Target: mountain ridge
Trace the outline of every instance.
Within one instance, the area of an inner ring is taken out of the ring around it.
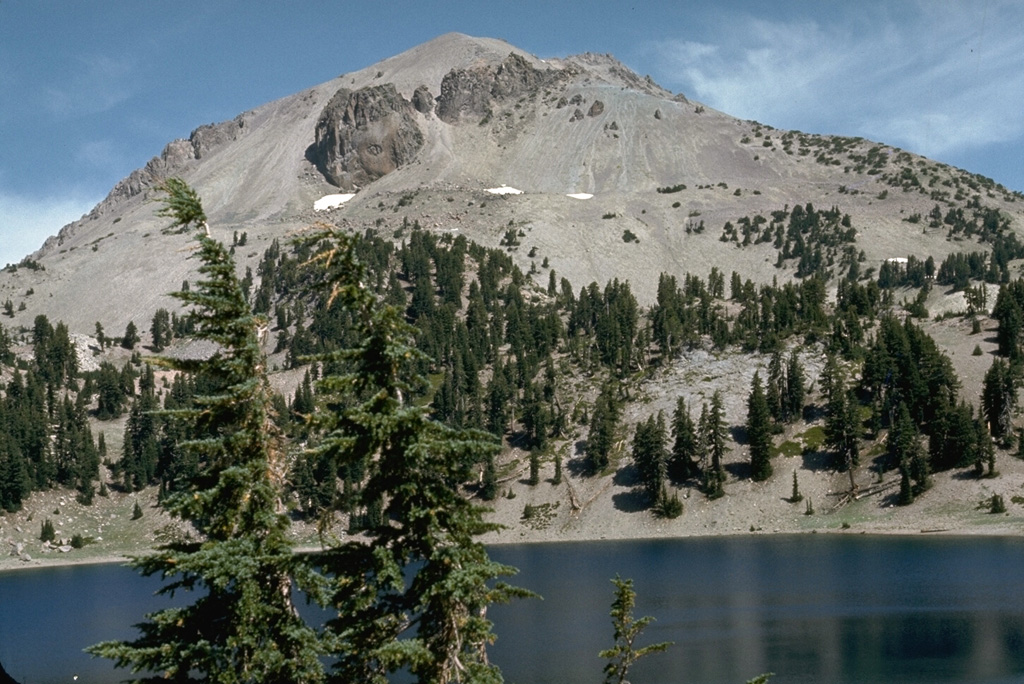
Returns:
[[[0,274],[0,298],[26,304],[13,323],[27,326],[38,312],[66,322],[76,331],[90,331],[96,320],[117,331],[131,319],[141,324],[156,308],[177,306],[166,294],[194,275],[185,237],[168,234],[150,204],[154,182],[178,174],[201,193],[212,224],[226,242],[235,233],[247,233],[249,248],[237,254],[241,267],[253,267],[267,245],[320,219],[391,235],[408,219],[433,230],[455,230],[486,246],[498,246],[510,226],[522,232],[523,247],[512,254],[525,271],[537,256],[578,287],[594,280],[629,279],[643,301],[652,301],[656,272],[705,273],[713,263],[763,282],[793,276],[792,268],[775,268],[775,255],[763,244],[745,248],[722,239],[723,225],[805,202],[850,213],[866,261],[877,268],[886,258],[916,254],[941,258],[962,248],[939,230],[925,231],[904,219],[933,209],[963,207],[976,196],[1005,216],[1015,234],[1024,226],[1018,195],[982,178],[889,146],[857,138],[802,134],[735,118],[668,91],[629,70],[610,55],[588,54],[543,60],[499,40],[446,34],[395,56],[242,113],[227,121],[198,127],[187,140],[172,140],[161,154],[117,184],[88,216],[63,228],[26,261],[46,270],[18,269]],[[313,202],[339,189],[326,178],[316,157],[316,125],[332,98],[343,88],[355,92],[389,83],[411,107],[409,116],[424,139],[415,156],[362,186],[350,202],[329,213],[313,212]],[[461,73],[477,101],[451,122],[441,118],[445,81],[456,82]],[[436,106],[422,113],[411,104],[424,87]],[[485,189],[505,185],[525,191],[519,196],[490,196]],[[594,195],[587,201],[565,197],[576,192]],[[675,193],[657,193],[658,188],[687,187]]]

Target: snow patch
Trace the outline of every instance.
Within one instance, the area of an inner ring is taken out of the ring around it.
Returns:
[[[338,207],[345,203],[354,197],[355,193],[347,193],[345,194],[330,194],[322,197],[314,202],[314,211],[323,211],[333,209]]]
[[[493,194],[503,195],[512,194],[516,195],[523,194],[523,191],[506,185],[502,185],[502,186],[494,188],[489,188],[484,191]]]
[[[566,195],[569,197],[580,200],[585,200],[593,198],[593,194],[587,193],[571,193]]]

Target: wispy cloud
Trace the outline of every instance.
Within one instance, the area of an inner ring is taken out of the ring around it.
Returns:
[[[855,12],[844,12],[839,4],[834,17],[794,21],[770,19],[745,14],[723,16],[710,20],[708,39],[701,41],[661,41],[655,45],[666,83],[709,105],[737,116],[785,128],[863,136],[902,146],[932,156],[1024,137],[1021,103],[1024,96],[1024,7],[1013,2],[899,4],[894,11],[884,4],[858,3]]]
[[[134,72],[132,61],[102,55],[92,55],[77,57],[77,68],[72,70],[65,82],[44,88],[44,103],[47,111],[58,117],[63,118],[106,111],[128,99],[132,94],[131,78]]]
[[[54,235],[65,225],[80,218],[91,210],[101,199],[77,196],[35,198],[18,195],[0,190],[0,267],[10,263],[17,263],[24,257],[39,248],[48,236]]]

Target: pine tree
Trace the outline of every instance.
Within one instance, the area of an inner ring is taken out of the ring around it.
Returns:
[[[848,471],[851,483],[851,489],[855,489],[853,470],[859,463],[859,433],[861,422],[859,412],[859,405],[853,392],[847,388],[835,357],[830,354],[827,358],[822,377],[823,390],[826,400],[825,442],[836,454],[839,464]]]
[[[196,455],[201,465],[196,476],[179,483],[163,503],[171,514],[188,522],[202,535],[202,541],[178,540],[161,546],[154,554],[131,561],[144,574],[172,578],[161,593],[190,592],[199,596],[192,604],[160,610],[141,626],[142,635],[133,642],[104,642],[87,649],[93,654],[114,659],[118,666],[161,673],[166,678],[182,681],[197,677],[214,682],[317,682],[323,679],[318,635],[299,618],[292,599],[293,582],[304,579],[285,535],[288,518],[279,511],[284,474],[283,449],[270,413],[271,397],[257,335],[260,323],[252,314],[237,279],[234,262],[222,244],[210,238],[199,198],[182,180],[170,179],[162,187],[166,194],[160,214],[172,217],[178,226],[207,228],[197,236],[203,280],[188,292],[175,293],[180,300],[195,307],[198,338],[218,344],[219,350],[206,360],[163,360],[164,364],[180,371],[203,374],[210,393],[196,398],[196,408],[176,410],[175,418],[188,424],[192,438],[179,446]]]
[[[697,429],[686,405],[684,397],[680,396],[677,400],[672,419],[672,425],[673,443],[671,451],[669,467],[669,474],[674,478],[682,479],[697,475],[700,471],[698,452],[698,443]]]
[[[764,392],[771,416],[777,422],[786,421],[788,404],[786,377],[782,362],[782,354],[780,350],[773,351],[768,367],[767,380]]]
[[[803,496],[800,492],[799,487],[798,478],[796,470],[794,469],[792,479],[792,490],[790,499],[789,499],[791,503],[796,503],[803,500]]]
[[[325,374],[316,387],[326,409],[318,412],[311,423],[321,437],[316,452],[332,459],[339,467],[362,462],[372,453],[357,499],[361,507],[380,510],[380,515],[368,516],[367,541],[344,542],[326,551],[321,558],[330,583],[330,603],[338,615],[325,628],[335,662],[332,680],[340,682],[380,682],[404,667],[423,682],[501,681],[497,669],[487,661],[485,647],[493,639],[490,622],[483,616],[488,605],[526,594],[494,579],[513,571],[490,560],[483,545],[473,538],[493,527],[483,522],[481,511],[457,491],[497,448],[492,436],[477,431],[453,429],[431,419],[426,410],[408,400],[410,388],[417,381],[420,353],[411,346],[411,329],[397,309],[383,305],[361,285],[366,273],[355,257],[352,237],[340,232],[319,233],[310,239],[327,245],[314,261],[324,267],[328,302],[337,299],[352,311],[359,334],[358,346],[321,356],[325,368],[338,369],[340,374]]]
[[[610,382],[605,384],[595,404],[590,423],[590,428],[586,444],[586,453],[590,470],[594,473],[598,473],[608,466],[609,458],[618,424],[618,404],[615,398],[615,384]]]
[[[702,416],[704,438],[710,463],[706,471],[706,493],[711,498],[718,498],[724,495],[724,487],[725,475],[724,464],[726,427],[722,399],[720,390],[716,390],[712,397],[710,408]]]
[[[640,474],[640,478],[651,505],[655,505],[660,502],[667,470],[666,432],[663,414],[659,412],[658,417],[652,416],[636,425],[632,446],[632,458]]]
[[[39,539],[44,542],[53,542],[56,538],[55,528],[51,520],[48,517],[41,525],[41,531]]]
[[[748,399],[747,436],[750,452],[751,476],[754,481],[765,481],[772,475],[771,454],[771,418],[769,406],[761,383],[759,373],[755,372],[752,382],[751,392]]]
[[[160,308],[154,315],[151,325],[151,337],[153,350],[157,352],[163,351],[171,341],[173,333],[171,326],[170,315],[166,309]]]
[[[1009,363],[996,357],[985,375],[984,379],[982,397],[982,409],[992,436],[998,439],[1003,439],[1012,432],[1012,416],[1016,404],[1017,388]]]
[[[793,349],[788,360],[786,371],[786,390],[783,415],[785,421],[791,421],[800,417],[803,410],[805,395],[805,380],[803,368],[799,360],[797,349]]]
[[[137,328],[133,321],[129,321],[121,340],[121,346],[126,349],[133,350],[140,340]]]
[[[632,579],[623,580],[617,575],[612,581],[616,588],[615,596],[610,613],[614,630],[614,647],[599,652],[599,657],[609,660],[604,669],[606,684],[628,684],[627,676],[629,670],[635,662],[641,658],[654,653],[665,651],[673,643],[662,642],[642,647],[638,647],[635,643],[644,630],[654,619],[649,616],[634,618],[633,614],[636,598]]]

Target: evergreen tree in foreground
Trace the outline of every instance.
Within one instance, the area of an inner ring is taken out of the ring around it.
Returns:
[[[284,451],[271,414],[271,394],[266,378],[266,364],[258,343],[259,320],[252,314],[236,276],[233,260],[223,245],[202,233],[197,236],[203,281],[175,297],[194,307],[198,338],[216,343],[220,349],[206,360],[163,360],[164,366],[205,376],[210,393],[195,398],[194,408],[175,410],[171,416],[188,424],[191,438],[178,446],[194,455],[202,465],[196,474],[177,484],[163,503],[171,514],[194,525],[202,541],[186,539],[169,542],[151,555],[134,559],[131,564],[145,574],[171,578],[160,593],[199,596],[191,604],[160,610],[139,626],[142,635],[132,642],[104,642],[88,649],[92,654],[110,658],[135,673],[150,672],[142,681],[274,682],[322,682],[321,647],[316,633],[301,620],[292,601],[293,582],[304,577],[285,535],[287,519],[280,511]],[[205,227],[205,217],[197,195],[179,179],[166,181],[163,214],[182,227]]]
[[[630,668],[637,660],[653,653],[665,651],[673,642],[662,642],[639,648],[634,644],[642,632],[655,619],[649,616],[634,618],[633,613],[636,597],[632,579],[623,580],[617,575],[612,581],[616,588],[615,596],[610,613],[614,630],[614,647],[599,652],[599,657],[609,660],[604,669],[606,684],[628,684],[627,675]]]
[[[360,507],[381,509],[380,519],[365,530],[369,540],[342,543],[320,556],[325,576],[332,578],[329,601],[338,617],[327,624],[326,638],[335,661],[332,682],[386,682],[389,675],[406,667],[421,682],[501,682],[500,672],[487,659],[486,646],[495,639],[485,612],[489,605],[529,593],[494,580],[515,571],[490,560],[484,547],[473,538],[493,527],[483,521],[481,509],[462,496],[458,489],[497,448],[492,436],[480,431],[450,428],[430,418],[428,408],[414,405],[409,397],[420,355],[412,345],[412,330],[396,307],[383,305],[361,285],[366,273],[355,257],[352,237],[328,230],[309,239],[323,248],[313,260],[324,269],[329,303],[337,299],[353,312],[360,342],[357,347],[320,356],[326,371],[315,392],[326,404],[311,422],[320,437],[316,455],[332,459],[339,467],[365,462],[367,474],[357,495]]]

